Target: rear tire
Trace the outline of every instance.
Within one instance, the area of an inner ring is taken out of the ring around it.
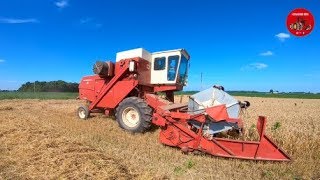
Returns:
[[[139,132],[140,133],[144,132],[150,128],[151,126],[152,113],[152,109],[147,105],[145,101],[140,98],[136,97],[128,97],[122,101],[116,109],[116,118],[118,123],[120,127],[128,131],[135,133]]]
[[[89,117],[90,113],[88,107],[86,106],[80,106],[77,111],[77,114],[79,118],[85,120]]]

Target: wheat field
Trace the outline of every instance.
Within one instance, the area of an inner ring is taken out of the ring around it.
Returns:
[[[242,115],[246,129],[245,139],[256,139],[256,132],[254,128],[258,115],[266,115],[268,120],[266,133],[293,158],[292,163],[247,161],[243,160],[219,158],[207,155],[184,154],[178,149],[162,145],[158,141],[159,129],[154,128],[149,132],[142,134],[131,134],[120,129],[113,117],[107,117],[101,114],[95,114],[88,120],[80,120],[75,116],[75,111],[82,102],[78,100],[0,100],[0,179],[218,179],[320,179],[320,100],[238,97],[239,100],[247,100],[251,101],[251,107]],[[186,101],[188,97],[183,97],[181,101]],[[180,97],[176,97],[176,101],[180,101]]]

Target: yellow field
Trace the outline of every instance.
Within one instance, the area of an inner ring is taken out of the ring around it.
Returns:
[[[162,145],[158,141],[159,130],[155,128],[151,131],[144,134],[131,134],[119,128],[114,118],[108,118],[103,115],[98,114],[86,121],[77,119],[75,111],[81,101],[74,100],[0,100],[0,179],[58,179],[62,178],[83,179],[99,179],[103,178],[112,179],[149,179],[153,178],[160,179],[166,178],[175,179],[281,179],[320,179],[320,100],[258,98],[249,98],[239,97],[239,100],[247,100],[251,101],[251,106],[244,115],[244,119],[246,130],[245,139],[254,139],[256,133],[252,127],[256,122],[258,114],[268,116],[267,134],[293,158],[292,163],[259,162],[220,158],[207,155],[182,154],[180,150]]]

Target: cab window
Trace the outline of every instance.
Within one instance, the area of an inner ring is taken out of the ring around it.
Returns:
[[[173,81],[175,80],[177,68],[179,60],[179,56],[177,55],[175,56],[169,56],[168,61],[168,73],[167,80],[169,81]]]
[[[154,61],[154,70],[164,70],[166,65],[165,64],[166,58],[164,57],[157,57],[159,58],[155,58]]]
[[[187,75],[188,61],[184,55],[182,55],[181,58],[179,69],[179,75],[178,73],[179,79],[181,84],[185,84],[187,80]]]

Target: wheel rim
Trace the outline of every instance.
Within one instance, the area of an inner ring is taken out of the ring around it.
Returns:
[[[128,107],[124,109],[122,115],[122,119],[125,125],[131,128],[135,127],[138,124],[140,120],[140,116],[138,112],[135,108],[131,107]]]
[[[86,113],[84,109],[82,107],[78,112],[78,114],[81,119],[85,119],[86,117]]]

